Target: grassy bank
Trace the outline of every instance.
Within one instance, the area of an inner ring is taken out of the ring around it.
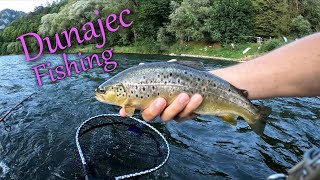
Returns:
[[[258,45],[254,43],[238,44],[235,45],[233,49],[232,45],[228,46],[221,47],[218,45],[208,45],[200,43],[188,43],[184,44],[175,44],[168,46],[163,46],[147,45],[149,44],[143,45],[143,44],[127,46],[116,46],[115,48],[116,52],[123,53],[143,53],[147,54],[151,53],[156,54],[164,54],[181,56],[188,56],[211,57],[223,58],[237,60],[241,60],[245,58],[259,54],[258,49]],[[252,48],[245,54],[242,54],[243,51],[248,47]]]
[[[248,60],[252,58],[260,55],[264,53],[272,50],[284,44],[281,40],[271,40],[260,46],[256,43],[245,43],[230,45],[232,44],[222,46],[218,44],[207,44],[199,42],[192,42],[183,44],[161,45],[154,43],[141,42],[126,46],[113,46],[114,53],[127,53],[150,54],[159,54],[180,56],[184,56],[210,58],[217,58],[229,60],[237,60],[239,61],[244,60]],[[96,49],[94,45],[86,45],[72,48],[67,50],[68,53],[75,53],[79,52],[86,53],[101,53],[102,49]],[[243,51],[248,48],[251,49],[244,54],[243,55]]]

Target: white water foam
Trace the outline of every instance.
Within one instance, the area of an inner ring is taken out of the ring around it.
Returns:
[[[5,163],[1,161],[0,164],[0,177],[3,178],[4,178],[7,173],[8,173],[10,169]]]

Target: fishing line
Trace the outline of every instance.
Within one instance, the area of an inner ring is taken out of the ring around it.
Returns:
[[[35,94],[39,92],[38,90],[37,92],[35,92],[31,94],[20,102],[18,103],[5,114],[2,118],[0,116],[0,122],[2,122],[3,123],[5,128],[4,127],[5,131],[11,131],[11,126],[6,124],[6,123],[5,119],[15,110],[20,109],[18,108],[24,107],[23,104],[24,102],[30,98]]]
[[[85,179],[94,179],[98,177],[106,179],[125,179],[148,174],[161,168],[168,160],[170,152],[169,144],[163,135],[154,127],[142,120],[132,117],[122,117],[117,114],[102,114],[104,115],[94,116],[83,122],[77,130],[76,135],[76,144],[78,153],[80,158]]]

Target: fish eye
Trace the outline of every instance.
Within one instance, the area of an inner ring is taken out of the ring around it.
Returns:
[[[106,93],[106,90],[103,88],[98,87],[96,90],[96,92],[102,94]]]

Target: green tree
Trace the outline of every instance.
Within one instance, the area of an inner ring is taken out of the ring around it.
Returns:
[[[212,16],[205,21],[203,28],[210,36],[212,41],[216,41],[228,43],[233,42],[238,42],[246,40],[252,35],[252,29],[253,25],[252,18],[252,10],[253,6],[250,0],[218,0],[213,8]]]
[[[308,20],[304,19],[304,17],[300,15],[296,17],[297,18],[292,19],[291,25],[291,29],[293,34],[299,37],[302,37],[309,34],[311,31],[311,25]]]
[[[320,0],[304,0],[303,5],[303,10],[301,14],[302,14],[304,18],[310,22],[312,30],[315,31],[320,31]]]
[[[256,35],[256,36],[269,37],[277,37],[279,36],[288,34],[289,30],[289,21],[290,17],[288,13],[288,5],[286,1],[280,0],[267,0],[269,1],[261,0],[252,0],[254,9],[254,31]]]
[[[157,33],[162,26],[169,21],[168,14],[170,14],[170,0],[137,0],[136,3],[137,3],[137,7],[135,9],[135,15],[133,31],[134,31],[135,41],[137,41],[147,39],[155,41],[154,40],[156,39]]]
[[[16,28],[12,27],[14,26],[9,25],[9,26],[5,28],[2,34],[3,37],[6,42],[11,42],[15,41],[16,37]]]
[[[0,54],[3,55],[7,54],[7,46],[8,44],[7,43],[3,43],[0,50]]]
[[[211,7],[212,4],[210,0],[201,0],[197,1],[187,0],[183,0],[181,5],[173,1],[171,2],[171,6],[173,10],[169,16],[170,22],[167,27],[168,31],[174,34],[181,44],[187,40],[200,40],[205,38],[202,32],[202,26],[207,18],[208,18]]]

